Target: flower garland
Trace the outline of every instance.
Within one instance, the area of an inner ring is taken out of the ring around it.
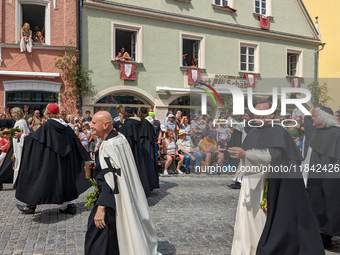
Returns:
[[[265,213],[266,215],[267,213],[267,204],[268,188],[268,180],[267,178],[265,185],[263,195],[263,199],[260,204],[260,206],[263,210]]]
[[[89,179],[89,180],[93,187],[94,185],[94,191],[90,192],[86,197],[85,200],[86,204],[84,206],[87,208],[91,207],[89,206],[94,206],[96,201],[97,201],[100,191],[97,184],[94,179]]]

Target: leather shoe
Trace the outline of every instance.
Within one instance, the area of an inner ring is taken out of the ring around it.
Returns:
[[[35,213],[36,205],[21,205],[17,204],[17,208],[22,212],[26,214],[33,214]]]
[[[63,214],[69,214],[73,215],[76,214],[76,205],[72,203],[73,204],[68,204],[66,208],[67,209],[61,210],[63,209],[59,209],[59,212]]]
[[[227,185],[227,187],[231,187],[236,184],[235,183],[235,182],[232,183]]]

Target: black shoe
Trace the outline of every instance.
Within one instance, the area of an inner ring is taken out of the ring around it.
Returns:
[[[230,188],[235,185],[235,182],[232,183],[227,185],[227,187],[231,187]]]
[[[241,183],[237,182],[235,184],[230,187],[233,189],[240,189],[241,187]]]
[[[185,174],[190,174],[190,171],[185,171]]]
[[[324,249],[331,249],[332,247],[332,236],[327,235],[323,233],[320,233],[324,247]]]
[[[69,214],[73,215],[76,214],[76,205],[72,203],[73,204],[68,204],[66,208],[67,209],[61,210],[63,209],[59,209],[59,212],[63,214]]]
[[[21,205],[17,204],[17,208],[22,212],[26,214],[33,214],[35,213],[36,205]]]
[[[4,190],[3,189],[3,183],[0,183],[0,191]]]

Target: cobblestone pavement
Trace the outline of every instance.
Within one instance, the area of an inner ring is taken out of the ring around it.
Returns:
[[[155,190],[149,200],[151,213],[156,225],[159,242],[159,251],[165,255],[176,254],[230,254],[233,233],[233,229],[239,191],[228,189],[225,184],[230,183],[231,176],[210,177],[191,174],[190,177],[161,177],[161,189]],[[14,192],[9,185],[4,185],[4,190],[0,192],[0,254],[84,254],[84,238],[86,230],[88,216],[91,210],[84,208],[84,195],[77,200],[77,214],[73,216],[58,214],[58,205],[50,205],[38,206],[35,215],[23,215],[15,206],[18,202],[14,197]],[[340,238],[335,238],[335,248],[331,251],[326,251],[327,255],[340,254]]]

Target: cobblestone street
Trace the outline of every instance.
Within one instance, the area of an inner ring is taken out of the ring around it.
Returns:
[[[159,244],[159,252],[166,254],[230,254],[235,216],[238,199],[239,190],[228,189],[226,185],[230,183],[231,176],[210,177],[191,174],[190,177],[161,177],[161,189],[154,191],[149,200],[150,209],[157,229]],[[60,206],[54,205],[38,206],[35,215],[23,215],[15,206],[18,202],[15,198],[11,185],[4,185],[4,190],[0,192],[0,254],[84,254],[84,237],[87,226],[87,221],[90,210],[84,207],[84,195],[77,200],[77,214],[73,216],[57,213]],[[325,254],[340,254],[340,241],[336,239],[336,244],[332,251]]]

